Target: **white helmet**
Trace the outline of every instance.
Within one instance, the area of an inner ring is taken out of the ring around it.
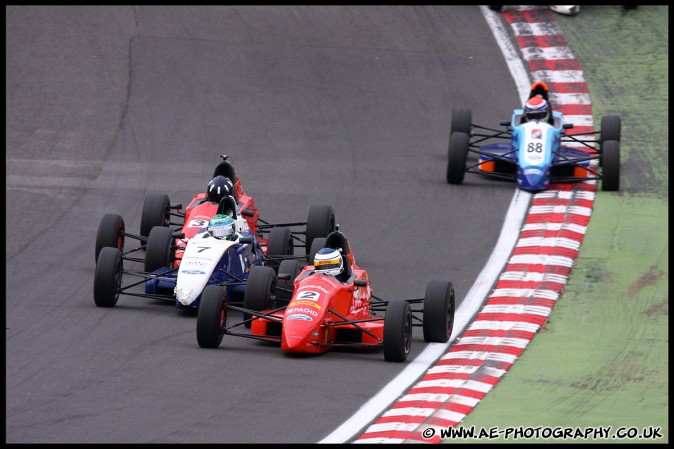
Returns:
[[[339,250],[331,248],[324,248],[319,250],[314,257],[314,268],[316,272],[331,276],[336,276],[343,272],[343,259],[339,251]]]

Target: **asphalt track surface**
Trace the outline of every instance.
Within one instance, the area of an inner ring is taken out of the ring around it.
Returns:
[[[92,296],[95,233],[101,216],[110,211],[124,216],[128,230],[138,230],[143,199],[148,192],[166,192],[174,202],[186,203],[207,184],[220,154],[231,154],[243,185],[268,222],[304,221],[311,203],[331,203],[361,267],[368,269],[376,295],[389,299],[421,297],[430,278],[451,279],[460,298],[468,291],[485,264],[498,237],[514,186],[468,175],[462,187],[445,183],[446,151],[452,106],[471,106],[475,122],[495,123],[508,117],[519,97],[501,53],[477,6],[137,7],[39,7],[11,6],[6,9],[7,174],[6,189],[6,443],[311,443],[323,439],[406,366],[384,362],[382,353],[335,351],[313,357],[290,357],[271,345],[227,337],[218,350],[203,350],[196,345],[194,314],[179,312],[170,304],[123,296],[114,309],[96,308]],[[427,346],[417,331],[410,360]]]

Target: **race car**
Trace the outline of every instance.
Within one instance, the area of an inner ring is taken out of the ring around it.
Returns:
[[[224,165],[231,177],[237,180],[239,201],[230,195],[225,195],[215,205],[205,193],[197,194],[184,213],[180,204],[169,206],[168,197],[147,195],[141,222],[141,234],[126,233],[123,217],[115,214],[106,214],[100,222],[96,242],[96,267],[94,279],[94,300],[98,307],[115,307],[120,294],[169,300],[174,300],[177,308],[198,308],[204,286],[214,284],[225,287],[234,301],[242,301],[248,274],[252,266],[263,265],[276,270],[283,259],[304,259],[306,255],[295,255],[295,248],[310,245],[315,238],[326,236],[335,229],[335,215],[331,206],[319,204],[310,207],[307,222],[271,224],[261,219],[252,198],[244,194],[230,164],[225,157],[216,169],[214,177],[220,176]],[[205,232],[210,219],[216,215],[230,218],[235,223],[237,238],[232,241],[219,241]],[[128,250],[124,248],[125,236],[137,240],[140,245]],[[140,281],[124,284],[123,275],[135,276]],[[125,264],[142,264],[143,269],[126,269]],[[170,222],[171,215],[183,218],[182,223]],[[144,285],[144,292],[138,292],[136,286]],[[305,230],[295,230],[299,225]],[[180,225],[174,230],[171,225]]]
[[[452,283],[445,280],[433,280],[428,283],[424,298],[385,300],[374,295],[367,272],[356,264],[354,255],[344,234],[337,229],[325,238],[315,238],[307,258],[307,264],[302,268],[296,259],[281,262],[277,275],[272,268],[261,266],[253,267],[248,278],[243,307],[233,305],[226,290],[213,284],[205,288],[197,317],[197,343],[202,348],[219,348],[224,335],[246,337],[279,344],[283,352],[311,354],[322,353],[336,347],[383,349],[385,361],[404,362],[410,353],[413,327],[422,325],[424,340],[428,342],[448,342],[452,332],[457,301]],[[317,261],[322,247],[340,253],[343,272],[333,276],[320,271],[321,263],[330,261]],[[229,324],[229,311],[243,312],[243,320]],[[239,327],[251,321],[250,332],[246,333]]]
[[[205,192],[197,193],[183,212],[181,203],[171,203],[167,194],[151,193],[146,196],[142,210],[139,236],[126,233],[123,217],[115,214],[105,214],[100,223],[96,239],[95,254],[97,261],[101,248],[108,246],[123,249],[124,237],[134,237],[140,240],[142,246],[135,251],[144,250],[154,227],[180,226],[184,238],[176,240],[176,251],[174,266],[178,266],[187,241],[206,226],[211,217],[218,213],[236,214],[245,218],[245,224],[258,239],[264,251],[276,254],[285,254],[296,246],[304,246],[308,249],[316,236],[325,236],[330,231],[335,229],[334,214],[329,206],[310,208],[309,219],[304,223],[270,224],[262,219],[252,197],[244,192],[241,182],[228,155],[221,155],[222,161],[216,166],[213,176]],[[305,232],[290,232],[287,227],[307,225]],[[268,240],[271,233],[275,233],[277,238],[271,240],[279,246],[269,248]],[[151,259],[146,267],[149,272],[158,267]],[[218,188],[224,191],[210,191]]]
[[[600,132],[568,133],[575,125],[563,122],[563,113],[552,109],[546,83],[539,81],[532,85],[528,101],[524,109],[514,109],[510,120],[499,123],[505,130],[492,129],[472,123],[472,111],[468,108],[453,108],[446,176],[448,184],[463,184],[465,172],[473,173],[516,182],[519,188],[534,192],[548,189],[551,183],[566,183],[593,180],[601,180],[602,191],[615,191],[619,190],[620,170],[620,143],[621,121],[619,116],[609,115],[602,118]],[[546,107],[543,118],[527,119],[529,103],[536,103]],[[477,160],[468,157],[469,153],[477,155]]]

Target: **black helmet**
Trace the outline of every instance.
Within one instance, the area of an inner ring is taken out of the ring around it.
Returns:
[[[209,183],[207,189],[207,200],[217,203],[226,195],[232,195],[234,188],[232,181],[228,178],[224,176],[219,175],[214,177]]]

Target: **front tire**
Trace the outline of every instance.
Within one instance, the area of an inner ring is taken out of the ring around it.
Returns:
[[[423,314],[423,328],[424,340],[427,342],[438,342],[443,343],[448,341],[451,335],[453,329],[455,309],[455,292],[452,283],[448,281],[434,280],[428,283],[425,295]]]
[[[470,135],[472,128],[472,110],[468,108],[458,107],[453,109],[451,122],[450,135],[456,132],[462,132]]]
[[[272,308],[274,303],[274,293],[277,281],[276,273],[271,267],[257,265],[252,267],[247,278],[246,287],[244,295],[244,308],[257,312]],[[243,312],[244,321],[250,319],[253,315]],[[250,329],[252,322],[250,321],[246,321],[245,327]]]
[[[291,259],[281,261],[278,270],[278,275],[287,274],[291,275],[289,279],[278,279],[277,282],[276,299],[279,300],[288,301],[292,298],[294,287],[294,281],[301,270],[301,265],[297,260]],[[288,291],[281,290],[281,288],[286,289],[291,291]]]
[[[618,191],[620,184],[620,144],[616,141],[613,140],[604,142],[602,150],[601,162],[602,164],[602,191]]]
[[[144,263],[144,271],[151,272],[163,267],[169,267],[174,258],[175,249],[173,245],[173,240],[172,231],[169,227],[155,226],[149,233],[146,250],[146,255]]]
[[[123,219],[120,215],[112,214],[105,214],[100,221],[96,237],[95,254],[95,260],[97,261],[101,249],[105,247],[111,247],[123,250],[124,240],[125,224]]]
[[[219,346],[223,337],[222,328],[226,325],[227,319],[227,294],[225,288],[212,284],[205,287],[198,310],[196,333],[199,346],[205,348],[215,348]]]
[[[385,360],[391,362],[404,362],[409,355],[411,349],[412,333],[412,313],[410,305],[407,301],[401,300],[389,302],[384,320],[384,328],[383,332],[384,338],[383,347]]]
[[[123,262],[121,249],[112,247],[103,247],[100,252],[95,270],[94,281],[94,300],[97,307],[114,307],[118,300],[122,282]]]
[[[455,132],[451,134],[448,149],[448,158],[446,178],[448,184],[462,184],[465,173],[467,156],[469,145],[469,137],[467,133],[461,132]]]
[[[308,252],[314,239],[320,237],[327,237],[331,232],[335,231],[336,224],[334,211],[332,207],[328,205],[313,205],[310,209],[308,216],[306,228],[305,248],[308,256]]]
[[[275,227],[271,229],[268,240],[267,249],[267,254],[269,260],[267,265],[272,267],[277,271],[280,263],[280,261],[276,258],[294,255],[294,244],[291,230],[287,227]]]
[[[324,237],[318,237],[313,240],[310,248],[307,254],[307,262],[310,266],[314,264],[314,258],[316,254],[320,249],[325,248],[326,240],[328,240]]]

